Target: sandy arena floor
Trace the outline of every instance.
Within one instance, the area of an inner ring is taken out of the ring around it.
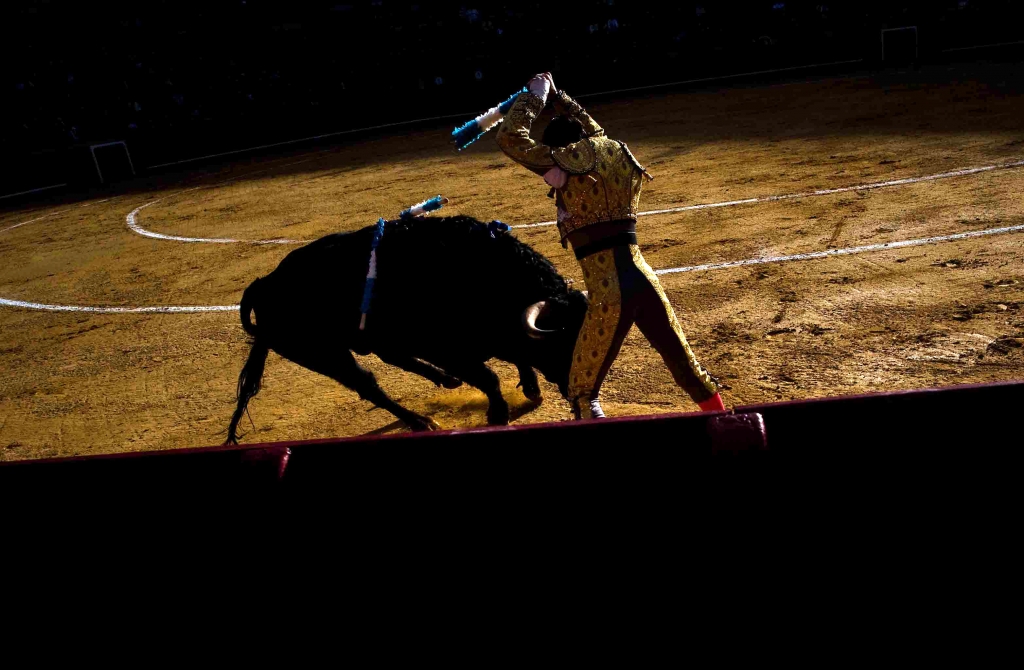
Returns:
[[[589,106],[612,137],[624,140],[657,178],[644,192],[643,211],[935,176],[963,168],[1001,166],[992,170],[868,189],[674,212],[640,218],[639,235],[647,260],[655,270],[839,249],[1024,225],[1024,165],[1005,167],[1024,158],[1024,78],[1019,67],[990,65],[659,95]],[[234,305],[251,279],[270,271],[293,246],[183,242],[148,238],[128,229],[125,217],[138,207],[135,225],[166,236],[312,240],[325,233],[360,228],[438,192],[453,199],[446,211],[523,225],[555,218],[544,184],[503,156],[489,137],[456,155],[447,143],[449,128],[440,128],[146,179],[91,199],[0,210],[0,298],[58,305],[113,306]],[[661,278],[700,360],[728,385],[722,396],[730,404],[1015,379],[1024,374],[1024,230],[827,258],[665,274]],[[219,444],[234,406],[234,387],[248,348],[236,311],[190,314],[88,314],[0,306],[0,460]],[[298,439],[405,430],[390,415],[359,400],[355,393],[271,354],[262,392],[250,405],[253,422],[242,441]],[[611,416],[696,410],[671,379],[657,355],[634,329],[604,387],[604,407]],[[371,357],[363,361],[397,400],[448,427],[484,425],[485,397],[473,389],[444,390]],[[546,403],[529,412],[512,367],[495,363],[518,423],[569,419],[568,405],[545,383]],[[572,255],[560,247],[554,227],[535,227],[514,233],[550,257],[567,277],[582,279]]]

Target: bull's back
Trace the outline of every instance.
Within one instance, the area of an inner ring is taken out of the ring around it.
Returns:
[[[488,225],[466,216],[401,222],[386,229],[377,251],[377,278],[368,317],[368,328],[376,339],[390,339],[427,348],[449,346],[454,334],[463,342],[488,342],[519,330],[522,308],[566,290],[564,281],[548,261],[512,236],[491,231]],[[289,335],[301,328],[309,338],[321,335],[335,339],[357,333],[374,227],[368,227],[352,233],[329,235],[290,253],[265,280],[256,312],[258,328],[269,323]]]
[[[257,324],[261,331],[282,329],[293,332],[297,329],[327,329],[337,338],[339,329],[349,329],[358,324],[360,303],[369,261],[369,249],[373,231],[367,228],[355,232],[328,235],[289,253],[274,270],[260,282],[260,294],[256,301]]]
[[[521,313],[527,305],[564,290],[565,283],[549,263],[511,235],[491,230],[488,225],[467,216],[417,221],[386,231],[378,249],[378,275],[368,320],[375,338],[388,339],[427,354],[455,347],[462,349],[487,348],[521,331]]]

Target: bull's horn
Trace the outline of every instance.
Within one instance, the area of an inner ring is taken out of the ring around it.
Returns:
[[[541,301],[531,305],[524,310],[522,318],[524,328],[530,338],[537,339],[541,339],[556,331],[540,329],[536,325],[536,320],[547,308],[547,301]]]

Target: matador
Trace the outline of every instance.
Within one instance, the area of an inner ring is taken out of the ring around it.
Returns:
[[[704,411],[725,410],[716,382],[696,359],[658,278],[642,256],[636,237],[636,220],[643,183],[652,178],[622,142],[612,140],[579,104],[555,86],[550,72],[535,76],[514,102],[497,133],[497,144],[508,157],[539,175],[550,186],[557,205],[557,224],[563,246],[571,245],[580,264],[591,301],[574,349],[567,394],[576,418],[604,418],[599,399],[600,388],[632,324],[636,324],[667,365],[677,382]],[[539,143],[530,138],[531,128],[550,98],[555,115]]]

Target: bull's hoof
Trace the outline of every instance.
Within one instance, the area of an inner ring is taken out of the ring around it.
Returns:
[[[497,426],[507,426],[510,420],[509,409],[507,406],[501,407],[496,407],[492,405],[487,412],[487,417],[488,425]]]
[[[538,385],[534,383],[521,383],[519,385],[526,398],[535,404],[540,405],[543,399],[542,393]]]
[[[429,417],[418,416],[413,418],[410,418],[405,421],[412,431],[417,432],[440,430],[444,429],[438,423]]]

